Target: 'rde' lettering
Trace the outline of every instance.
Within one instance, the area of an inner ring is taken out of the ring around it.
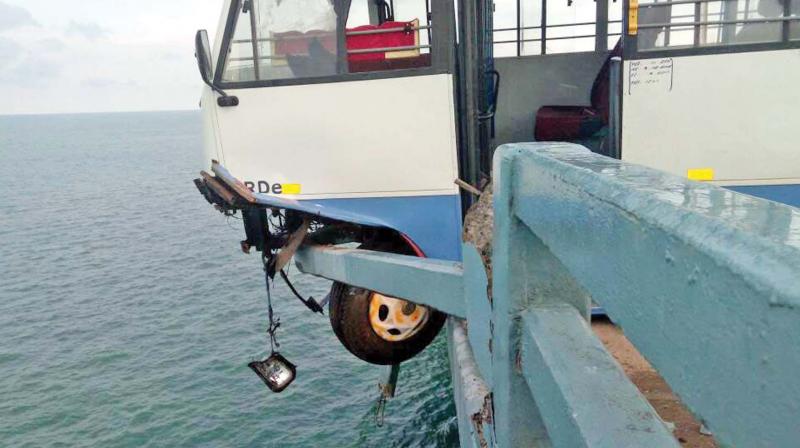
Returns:
[[[251,191],[255,193],[266,194],[271,194],[280,195],[284,194],[284,185],[280,183],[271,184],[267,181],[259,180],[261,181],[243,181],[244,185]],[[297,188],[297,184],[289,184],[289,186],[293,188]],[[297,194],[293,191],[286,194]],[[296,191],[299,192],[299,189]]]

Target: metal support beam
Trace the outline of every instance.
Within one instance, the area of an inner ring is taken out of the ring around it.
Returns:
[[[389,296],[401,298],[432,307],[447,314],[462,318],[466,316],[462,277],[462,268],[460,263],[354,249],[316,246],[300,248],[295,257],[298,268],[303,272],[378,292]]]
[[[621,159],[621,150],[622,104],[622,57],[615,56],[610,59],[609,84],[608,94],[609,96],[609,118],[607,142],[608,146],[608,156],[617,159]]]
[[[608,3],[609,0],[595,0],[596,4],[595,45],[595,51],[599,52],[608,50],[608,31],[609,19],[608,14],[609,10]]]
[[[541,0],[541,26],[540,31],[541,45],[540,54],[543,55],[547,54],[547,35],[548,25],[547,4],[547,0]]]

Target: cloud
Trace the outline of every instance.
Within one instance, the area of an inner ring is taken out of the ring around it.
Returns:
[[[94,22],[79,22],[72,20],[69,24],[66,30],[67,35],[77,35],[92,41],[103,38],[112,33],[107,29]]]
[[[39,26],[29,11],[23,8],[5,3],[0,1],[0,32],[16,28],[28,26]]]
[[[198,28],[208,28],[212,36],[219,20],[220,0],[112,0],[0,0],[0,98],[0,114],[78,112],[196,108],[201,83],[193,56],[193,35]]]
[[[57,38],[47,38],[30,41],[24,39],[20,41],[0,36],[0,82],[9,85],[25,87],[35,87],[48,84],[61,75],[63,66],[63,62],[60,53],[65,48],[65,44]]]
[[[23,51],[21,46],[11,39],[0,37],[0,68],[5,67],[16,61]]]
[[[67,48],[65,42],[58,38],[54,37],[49,37],[40,39],[32,43],[32,50],[37,52],[46,53],[57,53],[65,51]]]
[[[53,80],[59,77],[62,71],[61,64],[48,58],[32,57],[25,57],[20,61],[1,71],[0,72],[0,81],[14,85],[25,87],[37,87],[46,85]]]
[[[93,77],[81,81],[81,86],[96,89],[116,88],[127,87],[138,87],[139,83],[134,80],[124,80],[102,77]]]

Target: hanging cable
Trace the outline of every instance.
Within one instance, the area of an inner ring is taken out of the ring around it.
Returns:
[[[271,294],[269,270],[268,268],[269,264],[269,260],[267,256],[262,254],[262,259],[264,267],[268,307],[268,315],[269,323],[267,331],[270,339],[271,354],[275,354],[275,347],[279,348],[281,346],[277,341],[276,335],[277,331],[280,326],[280,318],[275,317],[272,305]]]
[[[313,297],[309,297],[308,299],[304,299],[300,293],[296,289],[289,279],[288,276],[284,270],[280,270],[280,274],[286,284],[299,301],[312,311],[324,315],[324,310],[320,304],[315,301]]]

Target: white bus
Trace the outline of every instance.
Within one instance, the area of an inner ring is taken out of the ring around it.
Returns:
[[[324,242],[352,241],[366,248],[453,260],[460,259],[462,215],[476,197],[458,188],[456,178],[480,188],[488,179],[493,149],[503,143],[539,140],[577,142],[599,153],[800,207],[800,113],[800,0],[557,0],[457,0],[225,0],[219,30],[212,47],[204,31],[197,34],[197,56],[206,87],[201,101],[205,120],[205,157],[214,173],[196,182],[208,199],[227,212],[243,209],[249,246],[272,253],[285,244],[307,216],[326,225],[316,238]],[[417,353],[434,338],[445,320],[441,313],[345,285],[335,285],[330,296],[332,325],[345,346],[362,359],[379,364],[397,364]],[[267,209],[279,217],[279,225],[268,225]],[[403,310],[396,320],[384,311]]]

